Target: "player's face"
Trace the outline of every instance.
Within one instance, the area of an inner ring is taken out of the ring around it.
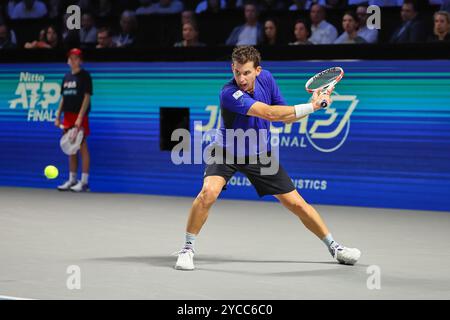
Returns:
[[[235,80],[241,90],[249,92],[253,92],[254,88],[254,85],[256,78],[260,73],[262,69],[261,66],[254,68],[254,62],[250,61],[244,64],[240,64],[237,62],[233,62],[232,66],[232,70],[234,75]]]

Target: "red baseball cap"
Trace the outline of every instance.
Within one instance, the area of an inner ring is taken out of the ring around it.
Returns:
[[[77,48],[74,48],[70,50],[67,55],[69,57],[71,55],[75,55],[80,57],[81,58],[83,57],[83,53],[81,49]]]

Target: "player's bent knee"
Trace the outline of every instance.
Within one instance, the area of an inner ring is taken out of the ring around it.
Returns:
[[[220,191],[215,188],[211,187],[204,187],[201,191],[197,198],[203,206],[208,207],[214,204],[220,193]]]

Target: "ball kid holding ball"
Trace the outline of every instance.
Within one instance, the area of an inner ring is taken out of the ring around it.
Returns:
[[[67,62],[71,70],[65,75],[62,83],[61,92],[62,97],[56,115],[55,126],[61,127],[61,113],[64,113],[62,125],[66,131],[72,127],[76,127],[84,131],[84,138],[80,146],[79,154],[81,154],[82,166],[82,172],[81,181],[77,180],[78,162],[78,153],[69,156],[69,169],[70,173],[68,181],[57,187],[61,191],[67,191],[84,192],[89,191],[88,179],[89,175],[90,160],[90,156],[88,148],[87,139],[90,133],[88,116],[91,108],[91,98],[93,91],[92,79],[89,73],[81,67],[82,61],[82,50],[76,48],[69,50]]]

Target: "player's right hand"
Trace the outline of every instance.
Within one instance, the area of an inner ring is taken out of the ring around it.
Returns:
[[[322,103],[326,102],[326,107],[328,107],[331,103],[332,102],[330,96],[327,89],[325,92],[321,92],[320,90],[315,90],[312,97],[312,101],[315,110],[323,108],[322,105]]]
[[[61,123],[60,119],[56,119],[54,123],[56,127],[60,127]]]

